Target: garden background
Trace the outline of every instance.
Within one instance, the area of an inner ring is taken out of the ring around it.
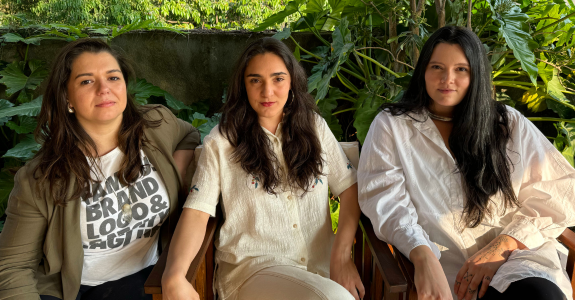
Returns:
[[[409,82],[423,43],[438,28],[447,25],[468,26],[482,39],[493,68],[493,98],[521,111],[541,130],[573,166],[575,153],[575,38],[575,0],[512,1],[504,0],[263,0],[0,0],[0,216],[4,213],[15,173],[39,148],[32,135],[42,100],[42,93],[51,61],[60,48],[68,42],[84,37],[101,38],[122,49],[134,61],[138,79],[129,83],[128,89],[139,103],[161,103],[172,109],[175,114],[200,129],[203,137],[217,124],[228,75],[235,60],[249,42],[263,36],[272,36],[285,41],[308,72],[308,86],[331,130],[340,141],[362,141],[381,104],[398,100]],[[333,222],[336,229],[339,207],[337,199],[330,199]],[[4,218],[0,217],[0,232]]]

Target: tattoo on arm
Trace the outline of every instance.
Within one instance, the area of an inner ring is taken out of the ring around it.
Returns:
[[[511,253],[510,249],[504,248],[500,249],[500,247],[504,245],[504,243],[508,242],[509,238],[503,235],[498,237],[496,242],[487,249],[482,255],[479,260],[481,260],[486,259],[495,255],[500,255],[506,259],[509,255]]]

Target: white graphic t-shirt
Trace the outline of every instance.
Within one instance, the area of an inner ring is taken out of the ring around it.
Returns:
[[[80,221],[82,241],[84,250],[84,258],[81,284],[92,286],[119,279],[137,272],[156,263],[159,257],[157,247],[160,226],[168,216],[169,208],[169,200],[164,184],[158,174],[142,151],[143,173],[137,181],[128,187],[121,184],[117,173],[124,155],[120,149],[116,148],[100,158],[102,175],[94,166],[92,170],[92,179],[101,183],[92,182],[83,195]],[[125,216],[122,209],[126,203],[131,205],[131,220]]]

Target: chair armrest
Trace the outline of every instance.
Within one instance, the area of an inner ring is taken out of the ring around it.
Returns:
[[[568,228],[566,228],[562,234],[558,238],[559,241],[563,244],[571,251],[571,250],[575,250],[575,232]]]
[[[378,239],[375,233],[369,218],[368,219],[363,213],[360,218],[360,225],[364,233],[374,260],[383,278],[386,288],[388,288],[390,293],[399,293],[408,291],[408,283],[401,270],[388,244]],[[398,250],[396,253],[401,254]]]
[[[214,218],[210,218],[207,223],[205,236],[201,246],[197,254],[190,265],[186,278],[191,283],[195,286],[195,282],[198,271],[205,256],[207,251],[213,243],[214,235],[221,217],[221,212],[218,212]],[[146,281],[144,285],[144,290],[146,294],[162,294],[161,285],[161,279],[166,266],[169,247],[169,244],[164,250]]]

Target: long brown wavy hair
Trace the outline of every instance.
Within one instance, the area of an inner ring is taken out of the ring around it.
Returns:
[[[323,161],[321,155],[321,146],[316,129],[316,121],[319,111],[312,97],[307,91],[307,79],[305,71],[299,64],[287,46],[278,40],[271,38],[262,38],[250,44],[240,57],[233,72],[228,89],[226,101],[224,105],[219,130],[229,141],[234,148],[232,159],[241,164],[242,168],[249,174],[258,176],[265,191],[270,194],[276,194],[283,175],[287,178],[287,186],[294,191],[299,189],[308,192],[312,179],[322,175]],[[291,94],[283,110],[284,114],[282,122],[282,150],[287,170],[282,170],[269,139],[259,123],[257,114],[249,103],[244,81],[245,68],[253,57],[265,53],[273,53],[282,59],[291,77]]]
[[[36,188],[39,194],[42,188],[48,188],[49,198],[58,205],[64,205],[70,200],[79,198],[91,181],[91,165],[95,167],[95,159],[99,156],[96,144],[79,123],[74,113],[68,113],[67,96],[67,86],[75,59],[84,53],[108,53],[114,57],[120,66],[126,84],[134,78],[134,72],[127,60],[119,53],[102,40],[94,38],[87,38],[78,40],[67,45],[63,48],[55,59],[44,95],[40,113],[38,117],[38,125],[34,132],[36,140],[43,145],[35,157],[39,161],[33,173],[37,183]],[[119,149],[126,154],[122,161],[118,175],[120,182],[124,185],[133,183],[139,177],[143,167],[139,149],[148,141],[144,135],[144,127],[158,127],[163,119],[153,121],[144,119],[143,114],[154,108],[139,109],[136,105],[132,96],[128,94],[126,108],[123,113],[123,118],[118,138]],[[68,190],[75,183],[71,181],[70,174],[74,174],[76,178],[75,187],[71,196],[66,195]]]

